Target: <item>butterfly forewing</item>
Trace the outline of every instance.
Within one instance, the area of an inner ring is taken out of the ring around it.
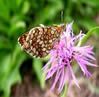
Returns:
[[[44,26],[36,27],[32,29],[28,32],[19,37],[18,41],[21,46],[23,49],[24,50],[29,54],[32,56],[38,57],[42,57],[41,58],[46,56],[46,54],[47,56],[49,52],[53,47],[54,43],[60,38],[60,36],[62,33],[64,29],[65,25],[63,23],[62,25],[52,26]]]

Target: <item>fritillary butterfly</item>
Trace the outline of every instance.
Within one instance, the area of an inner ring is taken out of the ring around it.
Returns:
[[[42,26],[32,28],[29,32],[24,33],[23,35],[18,38],[18,41],[22,48],[24,50],[29,54],[32,56],[39,57],[41,58],[44,57],[49,54],[49,52],[53,47],[53,45],[55,42],[56,41],[60,38],[60,36],[65,28],[65,24],[61,24],[59,25],[48,26],[40,25]]]

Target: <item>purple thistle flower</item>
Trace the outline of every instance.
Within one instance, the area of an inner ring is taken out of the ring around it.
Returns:
[[[61,92],[63,88],[67,81],[70,85],[72,79],[79,88],[79,85],[72,69],[72,65],[75,64],[76,61],[77,63],[81,69],[85,76],[86,75],[88,77],[92,76],[90,75],[92,74],[88,71],[87,66],[87,65],[92,66],[97,66],[91,61],[95,60],[93,50],[92,52],[93,47],[89,46],[80,46],[79,44],[84,36],[86,35],[81,33],[79,35],[75,36],[74,36],[72,28],[72,23],[66,25],[66,29],[61,36],[61,39],[55,44],[53,49],[50,52],[50,59],[47,64],[43,67],[43,69],[46,74],[46,80],[50,78],[54,77],[54,81],[52,86],[51,89],[53,90],[58,83],[58,91]]]

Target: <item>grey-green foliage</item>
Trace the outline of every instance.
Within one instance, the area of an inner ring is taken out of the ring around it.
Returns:
[[[98,12],[99,6],[98,0],[0,0],[0,91],[3,91],[4,93],[3,97],[9,97],[10,93],[11,86],[15,83],[22,81],[19,73],[19,69],[24,60],[28,59],[27,58],[26,54],[23,53],[17,43],[17,38],[23,33],[31,28],[31,27],[36,26],[42,23],[42,24],[46,24],[46,25],[64,22],[69,22],[74,20],[78,25],[76,25],[74,26],[76,31],[77,31],[79,27],[83,27],[87,30],[92,27],[96,25],[97,25],[94,19]],[[33,70],[35,70],[35,72],[39,81],[40,81],[41,87],[44,87],[44,80],[42,80],[41,75],[42,61],[38,61],[34,59],[33,64]],[[61,13],[63,10],[63,21],[61,21]]]

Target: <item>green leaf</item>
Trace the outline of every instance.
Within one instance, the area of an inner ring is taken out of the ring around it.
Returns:
[[[26,56],[20,52],[20,50],[18,46],[17,45],[13,53],[11,54],[6,55],[1,62],[0,67],[1,67],[0,70],[0,90],[3,90],[4,94],[3,97],[9,97],[11,89],[11,87],[12,85],[21,81],[21,76],[20,78],[19,70],[20,66],[24,60],[25,60]]]
[[[7,39],[5,38],[7,37],[1,36],[0,37],[0,50],[11,50],[12,46],[10,43],[11,42]]]
[[[17,20],[19,21],[13,21],[11,24],[11,28],[8,30],[10,31],[9,35],[12,36],[17,35],[15,36],[20,35],[18,34],[22,31],[23,32],[26,26],[25,22],[23,21]]]
[[[10,16],[9,13],[10,10],[9,9],[4,0],[0,0],[0,18],[2,18],[4,20],[8,21]]]
[[[97,26],[95,22],[89,17],[86,17],[82,19],[81,16],[78,21],[79,22],[79,26],[80,24],[81,26],[87,28],[85,29],[90,29],[96,26]]]
[[[33,68],[36,74],[38,79],[40,82],[41,88],[44,89],[45,85],[45,75],[46,74],[42,73],[42,65],[43,65],[41,60],[35,58],[33,61]]]
[[[29,11],[30,5],[28,1],[24,1],[22,6],[21,13],[21,14],[25,14]]]
[[[54,1],[50,4],[45,7],[41,10],[41,8],[39,11],[36,15],[36,20],[34,22],[35,25],[44,23],[45,21],[49,19],[49,20],[53,20],[51,19],[55,18],[56,14],[61,10],[63,9],[62,2],[59,0],[58,1]],[[56,5],[58,6],[55,6]]]
[[[82,3],[85,3],[89,5],[94,6],[99,8],[99,5],[98,0],[81,0]]]

